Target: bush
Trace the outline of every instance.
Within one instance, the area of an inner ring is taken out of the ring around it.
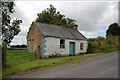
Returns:
[[[88,41],[88,53],[94,53],[98,52],[96,53],[101,52],[106,52],[104,53],[108,52],[117,51],[118,49],[119,46],[120,48],[119,43],[119,37],[117,36],[112,36],[110,37],[105,38],[101,37],[95,38],[90,38]]]
[[[100,52],[100,49],[99,42],[95,40],[91,41],[89,41],[88,47],[88,51],[86,52],[91,53],[96,53]]]

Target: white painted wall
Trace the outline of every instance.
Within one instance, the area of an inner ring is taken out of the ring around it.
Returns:
[[[65,48],[64,49],[60,49],[60,39],[58,38],[51,37],[47,37],[46,40],[46,53],[44,53],[45,55],[52,54],[57,54],[57,53],[69,55],[69,42],[75,42],[75,53],[77,54],[82,53],[86,53],[87,51],[87,41],[74,40],[66,39],[65,40]],[[80,47],[80,43],[81,41],[84,45],[84,48],[81,52]]]

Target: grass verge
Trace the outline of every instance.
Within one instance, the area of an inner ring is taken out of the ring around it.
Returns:
[[[77,63],[83,60],[88,57],[92,56],[96,56],[101,54],[103,53],[99,53],[95,54],[96,53],[92,54],[84,54],[76,56],[61,57],[58,57],[46,59],[40,59],[27,62],[19,64],[6,67],[3,71],[3,77],[5,77],[15,74],[27,71],[37,69],[49,67],[51,67],[61,64],[68,62],[73,63]]]
[[[70,63],[75,64],[86,59],[86,58],[94,56],[102,55],[104,53],[95,53],[83,54],[75,56],[59,57],[50,58],[46,59],[40,59],[36,60],[34,57],[34,56],[26,54],[26,53],[25,51],[21,51],[17,50],[19,51],[8,51],[9,53],[7,56],[7,65],[8,65],[7,67],[3,69],[3,77],[7,77],[12,75],[24,72],[37,69],[43,69],[48,67],[52,67],[60,64],[66,63]]]

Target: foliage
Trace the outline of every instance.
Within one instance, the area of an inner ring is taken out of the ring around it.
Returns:
[[[93,53],[100,52],[99,47],[100,49],[99,43],[96,41],[89,41],[88,44],[88,53],[92,53],[95,52]]]
[[[105,37],[92,38],[88,39],[88,44],[89,42],[88,47],[88,53],[92,53],[101,52],[106,52],[104,53],[108,52],[117,51],[119,48],[119,37],[117,36],[110,36],[112,37],[103,38]]]
[[[14,19],[12,23],[11,20],[11,15],[14,11],[14,4],[15,6],[14,2],[2,2],[2,6],[1,4],[2,10],[2,40],[8,44],[9,44],[16,34],[17,35],[20,31],[20,26],[19,26],[22,22],[22,20],[18,20],[16,19],[15,21]]]
[[[120,36],[120,26],[118,26],[118,23],[114,23],[110,25],[109,26],[109,27],[107,31],[106,30],[106,34],[107,38],[109,36]]]
[[[70,28],[78,24],[74,23],[77,22],[73,19],[71,19],[64,16],[66,15],[62,15],[59,11],[56,11],[56,8],[52,5],[50,5],[50,8],[44,9],[45,10],[41,12],[43,13],[38,13],[37,16],[36,21],[43,23],[54,24],[59,26],[68,27]]]
[[[92,38],[88,39],[89,44],[88,45],[88,53],[99,52],[105,52],[105,53],[114,51],[118,51],[120,48],[120,44],[119,46],[120,40],[120,26],[118,26],[118,23],[114,23],[110,25],[109,26],[108,30],[106,30],[106,38],[102,37]]]
[[[84,60],[88,57],[100,55],[102,54],[87,54],[75,56],[62,57],[58,57],[45,59],[39,59],[33,60],[36,59],[32,56],[28,56],[28,54],[24,49],[23,51],[19,50],[10,50],[7,52],[9,52],[7,56],[7,63],[9,66],[3,69],[3,77],[8,76],[22,72],[29,71],[27,70],[41,69],[49,67],[51,67],[61,64],[69,62],[73,64],[76,63],[80,62],[80,61]]]

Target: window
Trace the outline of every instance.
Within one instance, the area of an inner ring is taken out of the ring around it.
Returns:
[[[60,39],[60,48],[65,48],[65,40],[64,39]]]
[[[83,43],[80,43],[80,50],[83,50]]]

